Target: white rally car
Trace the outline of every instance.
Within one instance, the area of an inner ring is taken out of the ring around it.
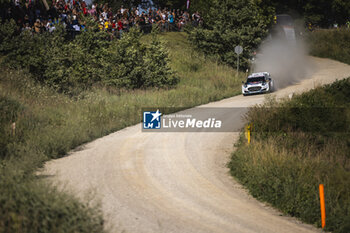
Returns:
[[[273,80],[271,78],[270,74],[267,72],[260,72],[258,73],[254,73],[248,76],[246,82],[242,82],[242,93],[243,95],[256,94],[261,93],[272,92],[274,88]]]

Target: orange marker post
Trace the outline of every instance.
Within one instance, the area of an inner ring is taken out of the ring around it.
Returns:
[[[319,189],[320,201],[321,217],[322,228],[324,228],[326,224],[326,216],[325,205],[324,190],[324,186],[323,184],[319,184]]]

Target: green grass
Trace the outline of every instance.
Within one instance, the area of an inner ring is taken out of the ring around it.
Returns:
[[[310,54],[316,56],[325,58],[329,58],[340,61],[345,63],[350,64],[350,30],[345,28],[343,29],[328,29],[318,30],[310,33],[308,37],[308,43],[310,47]]]
[[[242,135],[236,151],[232,154],[232,158],[229,165],[231,174],[247,187],[251,194],[260,200],[268,202],[286,214],[297,217],[320,228],[321,223],[318,190],[318,185],[322,183],[325,187],[326,212],[327,218],[325,230],[344,233],[350,232],[350,129],[349,125],[350,119],[349,105],[350,101],[350,78],[296,96],[291,100],[280,103],[270,100],[266,105],[269,109],[258,107],[252,109],[247,116],[248,121],[253,123],[252,142],[249,146]]]
[[[115,131],[140,122],[142,107],[183,107],[187,108],[239,94],[241,81],[245,78],[243,73],[237,78],[233,69],[227,66],[219,65],[214,61],[205,59],[203,55],[194,51],[190,46],[185,33],[168,33],[160,35],[169,48],[173,68],[181,80],[174,89],[125,90],[96,88],[72,97],[58,93],[47,87],[37,84],[25,71],[2,68],[0,75],[0,146],[0,216],[0,232],[103,232],[103,223],[99,211],[92,211],[88,206],[44,183],[42,177],[35,176],[35,171],[47,160],[64,156],[70,150],[82,144]],[[14,134],[11,126],[14,121],[16,125],[16,129]],[[146,35],[144,39],[147,43],[149,39]]]

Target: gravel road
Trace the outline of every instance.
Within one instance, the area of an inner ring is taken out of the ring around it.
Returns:
[[[63,158],[47,162],[42,173],[49,176],[48,181],[54,183],[64,190],[73,193],[84,201],[101,202],[103,214],[106,222],[106,229],[112,232],[179,232],[184,233],[197,232],[294,232],[322,232],[312,226],[301,223],[294,218],[283,216],[277,211],[265,204],[261,203],[250,197],[247,193],[229,174],[226,165],[233,150],[233,145],[238,137],[238,133],[219,132],[215,133],[194,132],[190,133],[143,133],[139,124],[114,133],[87,144]],[[289,86],[272,94],[279,98],[286,97],[293,93],[302,92],[327,83],[350,76],[350,66],[332,60],[310,57],[310,63],[313,68],[307,78],[297,84]],[[246,97],[238,96],[201,106],[199,107],[247,107],[264,102],[266,95],[255,95]],[[242,112],[238,112],[225,117],[239,127],[243,127]],[[196,107],[187,111],[196,111]]]

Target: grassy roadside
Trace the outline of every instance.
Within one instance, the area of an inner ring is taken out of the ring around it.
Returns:
[[[0,232],[103,232],[103,221],[98,211],[92,211],[88,205],[79,202],[72,197],[59,192],[43,183],[41,178],[33,174],[46,160],[62,157],[70,150],[81,144],[136,123],[140,120],[140,107],[158,106],[163,107],[190,107],[238,94],[240,90],[240,84],[245,76],[235,77],[233,69],[227,66],[219,65],[214,61],[207,60],[200,54],[192,50],[187,40],[185,33],[167,33],[161,35],[169,49],[172,68],[176,71],[180,79],[179,84],[173,89],[155,89],[130,91],[113,89],[100,89],[84,92],[77,96],[71,97],[56,92],[44,86],[36,84],[23,70],[10,70],[3,68],[0,74],[0,110],[2,114],[0,118],[0,190]],[[16,123],[15,135],[13,134],[12,123]],[[149,40],[146,35],[145,41]]]
[[[319,30],[309,33],[308,38],[308,42],[310,49],[310,54],[314,56],[329,58],[340,61],[345,63],[350,64],[350,30],[345,28],[341,29],[327,29]]]
[[[350,232],[350,130],[349,126],[350,78],[296,96],[292,99],[279,103],[272,101],[266,104],[267,109],[260,107],[253,108],[247,115],[247,120],[253,124],[252,143],[248,146],[243,136],[239,141],[237,149],[233,154],[229,165],[231,174],[247,187],[251,194],[260,200],[268,202],[286,214],[297,217],[320,228],[320,216],[318,190],[318,184],[323,183],[325,187],[325,193],[327,221],[325,230],[335,232]]]

